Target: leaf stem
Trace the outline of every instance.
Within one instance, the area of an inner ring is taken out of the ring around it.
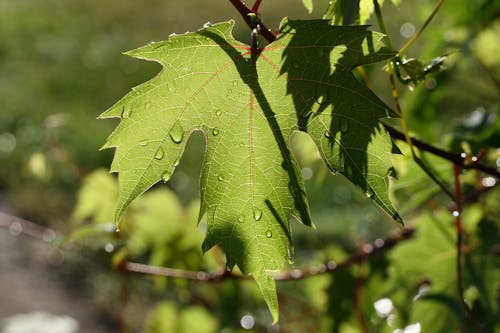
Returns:
[[[232,5],[236,8],[251,30],[255,27],[256,23],[252,21],[252,20],[249,14],[257,14],[249,8],[240,0],[229,0]],[[265,26],[259,17],[257,24],[261,26],[260,32],[263,37],[270,43],[276,40],[276,37],[272,31]]]
[[[432,12],[426,20],[420,29],[413,35],[411,39],[408,40],[406,44],[402,47],[401,48],[398,53],[401,54],[405,53],[420,36],[431,21],[437,13],[444,2],[444,0],[439,0]]]

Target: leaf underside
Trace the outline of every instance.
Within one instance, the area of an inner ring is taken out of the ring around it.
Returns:
[[[169,179],[178,163],[190,133],[196,130],[202,131],[206,138],[206,156],[202,167],[200,217],[206,213],[208,218],[203,252],[218,244],[225,251],[230,269],[237,264],[242,272],[254,276],[275,320],[279,317],[275,284],[270,272],[282,269],[285,262],[292,254],[289,220],[292,215],[306,225],[312,225],[303,180],[289,146],[290,135],[295,131],[306,131],[313,138],[325,162],[332,171],[346,176],[396,220],[401,220],[387,197],[387,176],[391,167],[391,141],[378,122],[380,118],[394,116],[393,112],[364,85],[357,81],[351,72],[357,66],[390,58],[395,54],[382,45],[381,34],[369,31],[366,26],[333,27],[323,20],[305,21],[284,20],[277,40],[255,56],[248,46],[235,40],[232,35],[233,21],[220,23],[192,33],[171,37],[167,41],[152,43],[127,53],[132,57],[159,62],[164,68],[156,77],[137,87],[102,114],[99,118],[122,118],[120,123],[102,148],[117,147],[110,171],[119,173],[119,197],[115,214],[117,223],[131,201],[159,181]]]

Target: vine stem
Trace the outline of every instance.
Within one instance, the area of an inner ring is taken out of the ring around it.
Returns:
[[[252,30],[255,24],[250,18],[249,14],[258,14],[252,10],[245,5],[242,1],[238,0],[228,0],[238,11],[247,24]],[[261,26],[260,33],[269,43],[271,43],[276,40],[276,37],[272,31],[265,26],[259,17],[257,24]],[[257,2],[261,1],[255,1],[257,6]]]
[[[286,281],[299,280],[333,272],[343,269],[362,262],[374,254],[382,252],[393,247],[402,241],[412,238],[414,233],[414,228],[404,228],[398,232],[383,239],[378,239],[371,243],[365,244],[361,250],[353,254],[341,262],[329,261],[318,266],[313,267],[280,272],[271,274],[276,281]],[[174,278],[181,278],[191,280],[206,282],[220,282],[226,279],[237,279],[248,278],[245,276],[231,272],[222,268],[212,273],[200,271],[190,271],[149,265],[126,261],[117,268],[126,271],[148,275],[164,276]]]
[[[455,196],[456,210],[452,213],[455,217],[455,221],[457,237],[456,244],[457,257],[456,264],[456,271],[457,285],[459,292],[460,299],[467,311],[468,307],[464,300],[464,292],[462,282],[462,265],[461,261],[462,257],[462,236],[463,232],[462,223],[462,212],[461,193],[461,189],[459,176],[460,172],[460,168],[456,163],[453,166],[454,174],[455,192]]]
[[[422,26],[412,37],[412,38],[408,40],[406,44],[402,47],[401,48],[398,53],[401,54],[405,53],[420,36],[434,17],[437,13],[444,2],[444,0],[439,0],[432,12],[428,17]]]
[[[371,333],[368,327],[363,313],[362,304],[362,292],[365,280],[365,277],[363,273],[363,266],[361,262],[358,266],[358,273],[355,280],[354,303],[354,308],[356,317],[359,324],[363,333]]]
[[[257,13],[261,4],[262,0],[256,0],[251,10],[253,11],[251,12]]]
[[[495,178],[500,178],[500,171],[497,169],[484,164],[477,158],[470,161],[461,154],[450,152],[436,147],[418,139],[414,138],[410,136],[409,139],[414,147],[440,157],[453,163],[463,169],[475,169],[491,175],[497,177]],[[395,139],[407,142],[406,136],[400,131],[393,127],[383,123],[384,127],[392,138]]]
[[[484,332],[484,330],[480,324],[475,318],[470,308],[465,301],[464,290],[462,278],[462,249],[463,237],[462,214],[462,200],[460,178],[459,179],[460,171],[460,166],[454,163],[453,168],[454,173],[455,195],[455,209],[453,213],[455,217],[455,223],[457,236],[456,245],[456,274],[457,286],[459,294],[460,301],[465,311],[470,322],[474,324],[479,331],[480,332]]]

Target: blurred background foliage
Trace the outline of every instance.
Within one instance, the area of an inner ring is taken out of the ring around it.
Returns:
[[[166,39],[169,34],[196,30],[208,21],[237,20],[235,36],[248,44],[250,31],[228,1],[193,1],[0,0],[0,206],[3,210],[60,231],[67,236],[59,241],[63,257],[57,272],[75,297],[89,297],[111,332],[163,332],[360,332],[363,321],[369,332],[477,332],[459,301],[455,272],[454,205],[411,159],[405,143],[396,142],[403,154],[393,156],[397,176],[393,181],[393,198],[406,223],[417,230],[414,238],[383,254],[377,254],[364,263],[331,274],[279,283],[281,318],[278,326],[269,326],[270,317],[252,281],[230,280],[216,284],[161,278],[147,278],[114,270],[124,259],[180,269],[213,271],[225,265],[224,254],[216,249],[202,256],[203,222],[197,227],[199,172],[204,151],[202,135],[192,136],[180,165],[168,184],[160,184],[134,202],[128,211],[119,236],[115,235],[112,216],[117,188],[116,179],[105,170],[111,164],[112,150],[97,151],[117,123],[112,121],[96,121],[96,117],[133,87],[151,78],[159,69],[159,65],[139,61],[119,54],[151,41]],[[500,5],[498,1],[447,1],[423,35],[403,56],[426,62],[445,55],[445,70],[427,77],[413,88],[398,82],[402,108],[413,135],[442,148],[472,157],[480,154],[484,163],[500,169]],[[296,155],[301,165],[317,230],[311,231],[294,222],[293,237],[296,251],[294,267],[307,267],[333,260],[340,262],[349,255],[401,228],[342,177],[329,175],[307,135],[298,134],[292,139]],[[500,195],[497,178],[472,170],[460,174],[466,204],[463,216],[465,237],[463,278],[467,305],[486,332],[500,332]],[[425,0],[384,1],[383,16],[395,48],[401,47],[427,19],[437,1]],[[282,16],[307,19],[321,18],[329,8],[326,0],[302,1],[264,1],[260,11],[266,24],[276,30]],[[383,63],[366,67],[371,88],[390,105],[394,104]],[[423,152],[421,156],[452,190],[453,186],[452,164]],[[366,21],[379,31],[373,16]],[[363,20],[370,10],[364,7]],[[372,1],[361,0],[362,6]]]

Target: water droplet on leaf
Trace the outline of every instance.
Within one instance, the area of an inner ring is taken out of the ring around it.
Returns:
[[[162,177],[163,182],[167,182],[170,178],[172,174],[170,170],[168,170],[164,172],[161,177]]]
[[[255,208],[253,213],[254,215],[254,219],[257,221],[261,220],[262,216],[262,210],[261,210],[257,208]]]
[[[245,216],[244,215],[240,215],[238,218],[238,222],[243,223],[245,220]]]
[[[271,238],[272,237],[272,233],[271,230],[267,230],[266,232],[266,236],[267,238]]]
[[[223,112],[219,109],[218,108],[215,112],[216,117],[217,116],[220,116],[222,113]]]
[[[174,125],[170,131],[169,134],[170,137],[174,143],[179,144],[182,142],[184,134],[184,131],[179,121],[176,121]]]
[[[178,160],[180,159],[176,159],[173,164],[173,167],[177,167],[178,166],[180,161]]]
[[[368,187],[365,193],[368,198],[373,198],[375,194],[372,188],[370,187]]]
[[[212,134],[215,136],[217,136],[219,133],[220,132],[219,129],[215,128],[212,130]]]
[[[164,157],[164,151],[160,146],[154,156],[155,159],[160,160]]]
[[[325,137],[329,139],[333,137],[332,136],[330,132],[331,131],[325,131],[324,134]]]
[[[218,177],[217,177],[219,181],[223,181],[224,180],[224,176],[222,175],[218,175]]]
[[[139,145],[141,146],[145,146],[149,143],[148,142],[147,140],[143,140],[139,142]]]

